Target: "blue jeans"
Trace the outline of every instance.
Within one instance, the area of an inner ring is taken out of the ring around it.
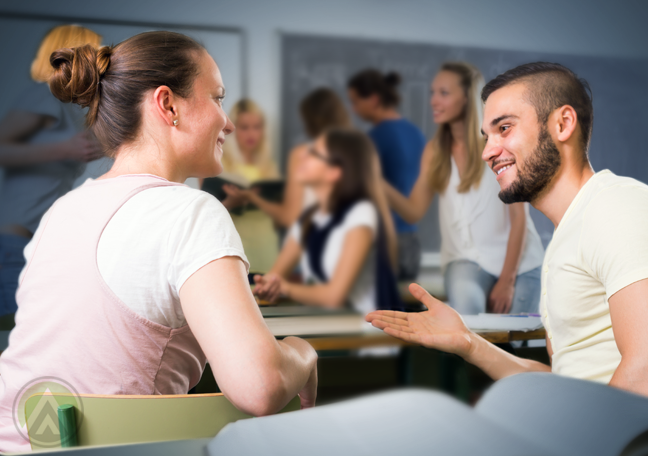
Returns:
[[[25,264],[23,250],[30,240],[24,237],[6,234],[0,234],[0,316],[15,313],[17,309],[16,298],[16,293],[18,285],[18,278]]]
[[[447,265],[444,276],[444,284],[449,304],[461,314],[470,315],[486,312],[487,299],[498,278],[482,269],[478,264],[467,260],[452,261]],[[539,308],[541,281],[541,266],[532,270],[517,276],[515,284],[515,290],[510,313],[537,313]]]

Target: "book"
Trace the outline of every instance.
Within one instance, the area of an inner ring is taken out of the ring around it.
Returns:
[[[223,189],[223,186],[227,184],[233,185],[241,189],[249,189],[257,191],[263,199],[274,202],[282,202],[285,185],[285,181],[281,179],[270,179],[251,182],[239,175],[231,173],[222,173],[218,176],[204,179],[201,189],[222,201],[228,196]],[[241,211],[247,210],[258,209],[253,204],[249,204],[242,208]]]
[[[493,314],[481,313],[477,315],[462,315],[463,322],[472,330],[497,331],[530,331],[542,328],[543,326],[540,316],[517,314]]]

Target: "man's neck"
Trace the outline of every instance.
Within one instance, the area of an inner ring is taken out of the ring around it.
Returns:
[[[533,207],[540,211],[551,220],[556,228],[564,216],[570,205],[580,190],[595,173],[588,160],[584,163],[580,162],[576,163],[566,163],[562,166],[552,180],[544,194],[531,204]]]
[[[372,117],[371,122],[375,125],[387,120],[396,120],[402,118],[399,112],[392,108],[381,108],[376,111]]]

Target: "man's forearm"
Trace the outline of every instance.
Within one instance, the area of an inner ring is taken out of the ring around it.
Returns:
[[[474,347],[464,359],[482,370],[493,379],[496,380],[512,375],[525,372],[551,372],[550,366],[538,362],[517,357],[509,353],[490,343],[478,335],[473,333],[471,336],[471,343]]]

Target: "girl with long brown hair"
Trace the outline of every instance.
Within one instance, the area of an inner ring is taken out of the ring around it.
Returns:
[[[299,221],[293,225],[278,259],[268,275],[255,277],[257,284],[255,294],[272,301],[280,295],[304,304],[332,308],[341,307],[348,303],[357,311],[365,314],[378,308],[388,309],[398,307],[398,295],[392,267],[396,256],[395,232],[385,197],[380,187],[380,169],[377,156],[369,138],[360,132],[347,129],[334,129],[326,132],[310,145],[307,155],[301,161],[297,176],[301,184],[313,190],[317,202],[303,213]],[[292,283],[287,278],[299,262],[304,283]]]
[[[255,192],[248,190],[240,190],[234,186],[225,186],[224,188],[228,195],[238,202],[250,202],[267,214],[280,227],[288,228],[296,221],[300,213],[314,202],[314,198],[311,192],[300,183],[297,175],[301,160],[307,153],[311,143],[297,144],[289,153],[286,168],[286,181],[283,200],[279,203],[267,200]],[[351,126],[350,118],[340,97],[331,89],[322,87],[314,90],[306,95],[300,104],[299,108],[305,131],[307,137],[314,139],[330,128],[343,128]]]
[[[492,173],[485,172],[485,164],[481,158],[484,145],[480,132],[482,107],[479,95],[484,81],[479,71],[470,64],[462,62],[449,62],[444,64],[432,82],[430,100],[434,121],[438,126],[435,137],[428,143],[422,156],[419,176],[409,196],[404,196],[387,183],[384,183],[391,207],[408,222],[415,223],[424,216],[435,194],[439,194],[439,216],[441,232],[441,256],[446,294],[450,304],[462,314],[475,314],[489,310],[496,313],[537,312],[540,295],[540,270],[544,251],[538,234],[530,217],[526,203],[513,204],[507,207],[498,198],[499,187]]]

